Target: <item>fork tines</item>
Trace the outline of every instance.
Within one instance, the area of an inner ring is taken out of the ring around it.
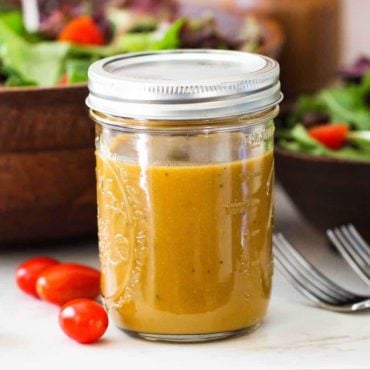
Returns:
[[[350,225],[344,225],[327,231],[327,236],[343,257],[352,268],[365,283],[370,286],[370,247],[362,237],[353,225],[349,224]]]
[[[323,274],[309,262],[286,240],[282,234],[278,234],[273,236],[274,253],[276,262],[281,271],[290,282],[303,294],[312,301],[319,305],[333,310],[342,311],[348,311],[350,306],[355,302],[364,298],[341,287]]]

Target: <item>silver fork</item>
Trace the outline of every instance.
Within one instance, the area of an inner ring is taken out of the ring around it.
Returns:
[[[309,262],[286,240],[282,234],[273,235],[274,255],[277,266],[282,273],[300,293],[320,307],[333,311],[346,312],[351,312],[370,309],[370,297],[367,297],[353,293],[339,286],[323,274]]]
[[[327,230],[327,236],[343,257],[350,266],[365,283],[370,287],[370,247],[352,224],[344,225],[337,228]]]

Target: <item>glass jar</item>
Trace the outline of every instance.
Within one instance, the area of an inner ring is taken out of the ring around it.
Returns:
[[[89,95],[87,102],[96,125],[96,144],[99,244],[102,278],[102,296],[108,312],[118,327],[147,339],[174,341],[202,341],[223,338],[237,333],[253,331],[261,322],[266,312],[271,290],[272,264],[271,246],[273,211],[273,121],[281,99],[278,63],[260,55],[232,51],[186,50],[123,55],[96,62],[89,69]]]

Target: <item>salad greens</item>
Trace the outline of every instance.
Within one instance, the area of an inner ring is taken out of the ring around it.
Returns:
[[[353,126],[356,130],[370,130],[370,107],[367,103],[365,98],[368,93],[370,93],[370,74],[364,76],[363,81],[359,84],[352,84],[343,86],[336,88],[323,90],[318,97],[327,110],[334,122],[347,122]]]
[[[0,13],[0,71],[6,78],[5,85],[10,86],[20,86],[33,85],[48,86],[57,84],[65,74],[69,83],[78,83],[87,81],[87,70],[89,65],[99,58],[127,52],[132,52],[148,50],[157,50],[177,48],[180,42],[179,35],[185,20],[179,19],[169,25],[165,25],[160,29],[154,31],[133,33],[127,33],[120,35],[109,44],[102,46],[79,45],[67,42],[53,41],[40,41],[40,37],[28,33],[24,28],[21,16],[19,12]]]
[[[182,28],[184,24],[184,19],[177,19],[170,27],[166,26],[156,31],[146,32],[142,32],[126,33],[118,42],[118,48],[126,52],[138,52],[148,50],[152,50],[175,49],[180,47],[180,40],[179,35]]]
[[[9,77],[8,85],[13,85],[19,80],[22,85],[51,85],[56,83],[62,74],[62,67],[68,53],[70,47],[68,44],[56,42],[46,42],[32,43],[23,38],[0,17],[0,58],[2,61],[2,68]]]
[[[370,63],[368,73],[362,76],[359,83],[345,82],[333,87],[324,89],[312,96],[301,96],[288,116],[279,126],[277,132],[277,145],[291,151],[300,152],[312,155],[358,160],[370,160]],[[340,133],[334,128],[343,124],[347,125],[346,133]],[[344,136],[338,139],[338,135]]]
[[[338,150],[333,150],[323,145],[309,135],[307,129],[299,123],[292,128],[279,133],[279,146],[290,151],[299,152],[317,156],[323,156],[346,159],[361,160],[370,160],[370,131],[366,131],[364,136],[361,132],[356,132],[357,138],[355,134],[350,141],[357,146],[355,147],[344,147]]]
[[[66,62],[66,75],[70,83],[82,83],[86,81],[87,81],[88,76],[87,75],[88,68],[90,64],[90,60],[72,59],[68,59]]]
[[[51,86],[59,84],[78,83],[87,82],[87,67],[97,59],[122,53],[183,48],[216,48],[254,51],[264,42],[262,26],[256,17],[232,14],[236,27],[233,32],[228,32],[221,19],[222,12],[196,12],[182,13],[179,0],[133,0],[121,3],[101,2],[97,1],[91,2],[70,2],[57,1],[49,6],[39,2],[40,20],[37,33],[28,32],[24,26],[21,12],[0,7],[0,86]],[[224,11],[230,20],[231,15]],[[86,7],[86,3],[92,5]]]

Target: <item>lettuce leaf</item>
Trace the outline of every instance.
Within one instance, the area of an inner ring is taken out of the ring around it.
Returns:
[[[70,49],[69,44],[54,42],[48,42],[30,43],[20,36],[6,24],[3,19],[0,19],[0,58],[4,68],[14,71],[21,80],[34,84],[47,86],[56,84],[61,76],[65,59]]]
[[[331,117],[331,122],[343,122],[351,124],[355,128],[359,130],[370,130],[370,109],[365,104],[365,99],[362,85],[352,85],[339,88],[324,90],[320,93],[321,100],[325,105]]]
[[[7,76],[6,77],[5,85],[9,87],[26,86],[36,86],[36,83],[32,81],[26,79],[20,76],[16,71],[11,68],[7,67],[2,67],[0,68],[0,72],[3,76]]]
[[[324,103],[320,97],[316,95],[310,96],[309,94],[300,96],[295,105],[294,110],[289,117],[288,122],[288,126],[294,126],[297,122],[301,122],[302,119],[305,113],[311,112],[320,113],[326,113],[326,107]]]
[[[182,27],[184,23],[184,19],[179,19],[172,23],[169,27],[163,31],[161,28],[158,30],[151,32],[147,32],[127,33],[121,36],[117,41],[117,45],[118,49],[127,52],[136,52],[154,50],[176,49],[176,48],[180,47],[181,40],[180,39],[180,34]]]
[[[73,84],[74,83],[82,83],[87,81],[88,79],[88,69],[92,61],[90,60],[73,59],[69,59],[66,63],[66,74],[68,78],[68,82]]]
[[[24,26],[22,13],[18,11],[9,11],[7,12],[0,13],[0,20],[2,20],[8,28],[21,37],[27,41],[32,42],[39,42],[42,40],[40,35],[36,33],[29,33]]]
[[[0,19],[5,23],[5,25],[18,35],[24,35],[26,32],[23,22],[22,16],[20,12],[16,11],[12,11],[10,12],[5,12],[0,15]]]
[[[370,130],[370,107],[367,102],[367,97],[370,93],[370,73],[364,76],[360,84],[347,84],[321,90],[317,95],[304,95],[299,98],[295,106],[293,111],[285,123],[285,127],[291,127],[300,122],[306,113],[327,113],[330,118],[330,122],[340,122],[347,123],[357,130]]]
[[[370,131],[353,131],[349,133],[347,137],[347,141],[360,148],[369,152],[370,154]]]

